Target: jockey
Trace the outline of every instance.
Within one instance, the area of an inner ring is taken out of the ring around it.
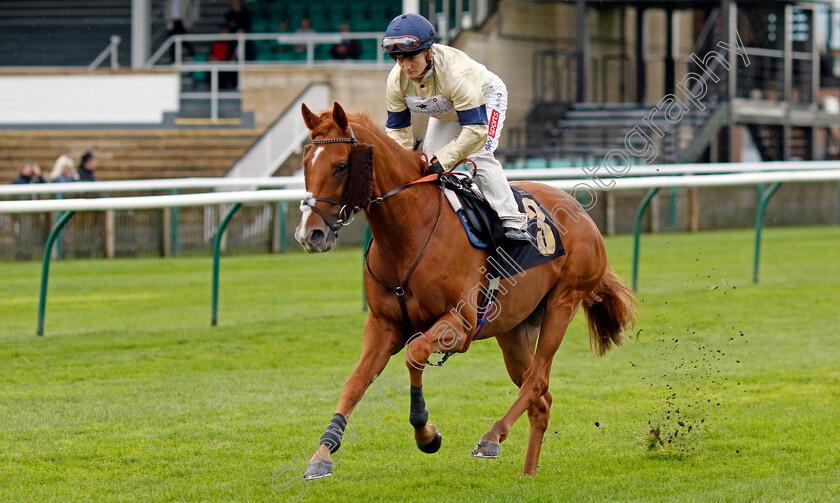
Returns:
[[[526,230],[527,217],[519,211],[501,165],[492,154],[497,146],[507,107],[507,88],[500,78],[458,49],[434,43],[435,29],[429,21],[417,14],[402,14],[390,22],[382,46],[383,51],[398,62],[388,76],[386,92],[387,119],[386,134],[408,149],[413,147],[411,114],[430,116],[423,151],[432,156],[429,163],[430,171],[441,172],[452,167],[460,160],[468,158],[475,162],[476,172],[473,179],[481,189],[487,201],[500,217],[508,239],[526,241],[530,240]]]

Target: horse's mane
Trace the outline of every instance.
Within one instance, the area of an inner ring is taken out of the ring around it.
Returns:
[[[421,154],[404,148],[382,131],[366,111],[355,113],[347,114],[349,121],[364,128],[378,139],[390,147],[392,153],[409,165],[418,165],[421,161]],[[326,133],[331,127],[335,126],[332,116],[331,109],[320,113],[321,122],[311,133],[312,137]]]

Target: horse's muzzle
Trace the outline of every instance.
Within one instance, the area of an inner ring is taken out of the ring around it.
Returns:
[[[320,253],[330,251],[335,243],[335,234],[327,229],[316,228],[307,231],[303,237],[296,233],[296,238],[300,243],[306,252],[311,253]]]

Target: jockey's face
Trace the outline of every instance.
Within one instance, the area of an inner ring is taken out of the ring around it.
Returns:
[[[418,80],[422,78],[424,70],[426,69],[427,61],[432,55],[432,48],[410,57],[402,57],[396,59],[397,63],[405,74],[411,79]]]

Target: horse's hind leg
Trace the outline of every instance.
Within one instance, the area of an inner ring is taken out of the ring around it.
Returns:
[[[523,381],[517,399],[505,415],[482,437],[474,454],[480,456],[484,453],[498,451],[499,444],[506,439],[514,423],[527,411],[548,393],[549,375],[553,357],[562,341],[569,324],[580,307],[585,292],[581,290],[570,290],[556,287],[548,296],[545,316],[541,324],[540,333],[533,362],[523,376]],[[539,453],[533,437],[529,443],[528,456],[523,473],[530,475],[535,474]],[[543,417],[536,411],[536,418]]]
[[[523,323],[507,333],[496,338],[503,352],[505,364],[511,379],[518,387],[522,385],[525,373],[534,360],[534,351],[539,332],[539,326]],[[525,465],[523,472],[531,475],[535,473],[544,435],[548,425],[552,399],[550,393],[546,392],[528,408],[528,415],[530,423],[529,443],[527,449]]]

